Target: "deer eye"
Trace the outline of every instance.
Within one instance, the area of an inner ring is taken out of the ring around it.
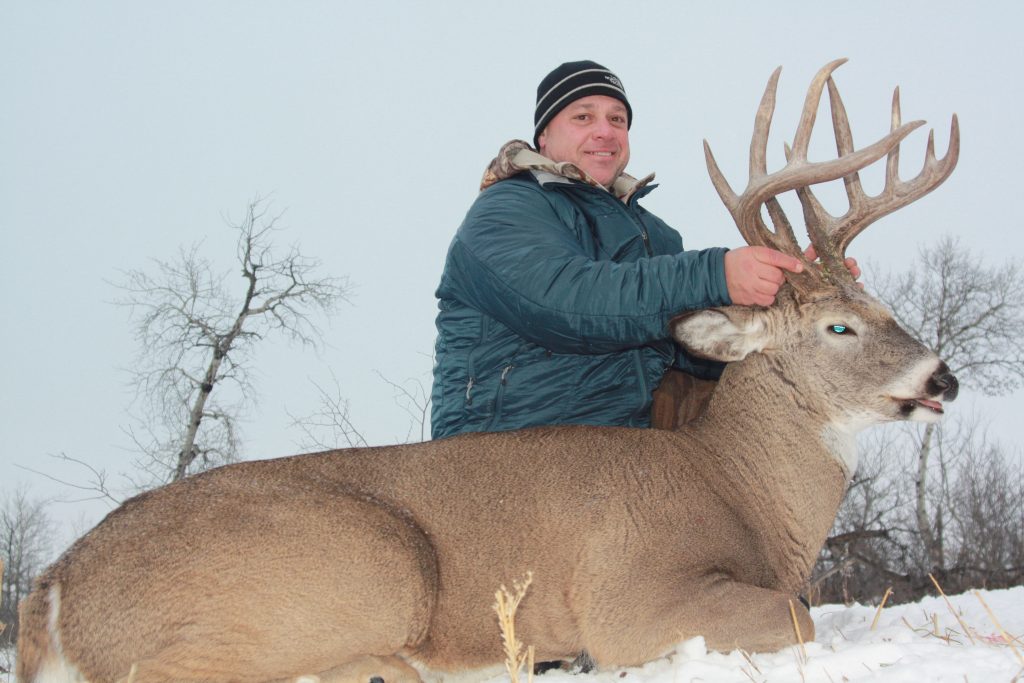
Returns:
[[[842,324],[833,324],[828,327],[828,330],[833,333],[839,335],[850,334],[854,334],[853,330],[847,326]]]

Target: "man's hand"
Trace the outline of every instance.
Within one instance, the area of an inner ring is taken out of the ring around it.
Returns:
[[[855,258],[851,257],[847,257],[844,261],[844,264],[850,272],[856,281],[861,275],[861,270]],[[814,246],[810,244],[804,252],[805,257],[812,262],[816,261],[818,259]],[[858,283],[861,288],[863,289],[863,283]]]
[[[783,270],[798,273],[803,270],[803,263],[796,257],[762,246],[747,246],[728,251],[724,256],[725,273],[729,295],[733,304],[769,306],[774,302],[776,293],[784,281]]]

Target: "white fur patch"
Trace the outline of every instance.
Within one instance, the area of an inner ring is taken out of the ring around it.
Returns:
[[[37,673],[36,677],[32,683],[85,683],[85,680],[80,674],[74,666],[70,665],[60,654],[46,659],[45,659]]]
[[[29,683],[85,683],[85,680],[79,671],[64,658],[59,627],[59,621],[61,601],[60,585],[53,585],[50,590],[47,597],[48,606],[47,629],[51,645],[48,655],[42,662],[35,679]]]
[[[851,425],[840,425],[833,423],[825,426],[822,431],[821,439],[827,450],[841,465],[848,480],[852,478],[858,466],[858,448],[855,435],[860,429],[850,429]]]
[[[920,396],[923,389],[927,384],[930,377],[938,369],[938,360],[933,357],[925,357],[887,387],[886,392],[889,396],[912,398]]]

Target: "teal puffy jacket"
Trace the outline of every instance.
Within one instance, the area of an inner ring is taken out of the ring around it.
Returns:
[[[668,335],[668,321],[682,311],[731,304],[726,287],[722,248],[683,252],[681,235],[637,204],[655,185],[638,188],[625,202],[604,189],[544,171],[531,170],[493,184],[479,195],[452,241],[437,293],[439,308],[432,402],[432,436],[438,438],[471,431],[497,431],[549,424],[648,426],[652,392],[667,368],[673,365],[702,376],[715,376],[721,368],[681,356]]]

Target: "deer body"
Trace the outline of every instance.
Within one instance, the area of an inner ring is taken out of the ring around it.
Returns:
[[[696,354],[730,362],[703,416],[675,431],[561,426],[491,434],[471,434],[420,444],[327,452],[226,466],[135,497],[107,517],[43,574],[22,606],[17,677],[24,683],[62,680],[154,682],[180,680],[229,681],[417,681],[421,674],[477,673],[504,660],[492,606],[496,588],[533,573],[533,582],[516,615],[517,638],[536,647],[538,660],[571,659],[585,651],[601,666],[635,665],[657,657],[684,639],[702,634],[713,649],[773,650],[796,641],[794,612],[803,638],[814,637],[809,613],[796,602],[834,518],[856,460],[853,435],[864,427],[891,420],[938,420],[942,400],[956,397],[956,381],[938,358],[896,325],[887,311],[850,281],[837,281],[809,264],[806,278],[792,278],[771,308],[729,307],[689,313],[672,322],[675,340]],[[735,202],[718,178],[715,183],[733,214],[751,213],[748,193]],[[795,182],[809,215],[817,212],[802,175]],[[827,216],[818,212],[818,232],[828,232]],[[893,148],[905,133],[903,126],[889,135]],[[825,266],[842,261],[832,250]],[[817,84],[819,93],[835,63]]]
[[[684,638],[703,634],[712,648],[772,649],[795,641],[788,609],[803,587],[843,495],[847,474],[827,428],[837,415],[806,410],[821,401],[805,378],[818,370],[810,366],[778,382],[779,359],[759,352],[729,366],[704,417],[676,431],[556,426],[502,434],[473,434],[423,444],[330,452],[230,465],[133,498],[80,541],[42,577],[24,612],[27,625],[54,612],[53,588],[59,589],[58,617],[35,634],[42,654],[54,632],[60,634],[63,657],[90,681],[118,680],[135,665],[135,680],[277,680],[328,671],[365,655],[396,655],[424,670],[458,671],[498,664],[502,655],[491,607],[495,587],[532,571],[535,579],[517,617],[518,633],[545,659],[571,658],[586,650],[600,666],[639,664],[659,655]],[[921,396],[941,365],[919,345],[914,367]],[[800,606],[802,637],[812,638],[813,624]],[[33,662],[33,650],[22,647],[22,661]]]
[[[802,585],[835,514],[845,481],[837,462],[826,463],[819,481],[805,475],[793,482],[762,480],[750,469],[719,461],[721,476],[709,477],[707,452],[687,433],[559,426],[515,434],[515,444],[492,435],[471,435],[423,445],[329,453],[229,466],[133,499],[84,538],[41,579],[36,599],[45,600],[59,587],[59,620],[64,657],[90,681],[118,680],[136,664],[138,681],[147,680],[149,660],[161,661],[153,679],[215,680],[220,669],[256,674],[240,680],[270,680],[329,670],[361,654],[400,654],[431,669],[458,670],[500,663],[502,655],[491,604],[496,586],[533,571],[534,581],[516,625],[524,642],[537,644],[539,658],[563,660],[586,650],[602,665],[638,664],[661,654],[683,638],[703,633],[715,647],[770,646],[792,641],[786,619],[777,624],[770,642],[759,641],[766,629],[756,616],[765,610],[776,622]],[[814,529],[803,529],[806,519],[776,529],[773,505],[793,511],[816,507]],[[765,491],[797,493],[795,505],[776,499],[752,516],[734,506],[760,498]],[[747,634],[731,624],[720,633],[708,630],[715,608],[738,612]],[[731,585],[761,587],[738,605],[730,597]],[[807,495],[827,484],[833,496]]]

